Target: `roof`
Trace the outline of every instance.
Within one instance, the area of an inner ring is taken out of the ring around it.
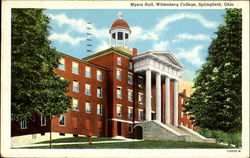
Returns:
[[[128,24],[125,20],[121,19],[118,19],[112,24],[111,29],[111,30],[115,28],[124,28],[129,30],[130,32],[130,28]]]
[[[63,56],[76,60],[76,61],[84,63],[88,65],[93,66],[97,68],[99,68],[103,70],[108,70],[106,68],[92,63],[88,62],[84,60],[82,60],[78,58],[74,57],[64,53],[58,51],[56,51],[62,55],[60,56]]]
[[[90,60],[98,57],[104,55],[114,52],[115,52],[124,56],[129,57],[127,58],[131,58],[133,57],[132,53],[133,52],[125,48],[121,47],[112,47],[110,48],[109,48],[105,50],[98,52],[92,55],[88,56],[84,58],[83,59],[83,60],[88,61]]]

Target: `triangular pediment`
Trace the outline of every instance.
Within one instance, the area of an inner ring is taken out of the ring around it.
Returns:
[[[165,61],[165,62],[169,62],[168,63],[176,66],[182,68],[180,69],[184,69],[184,67],[182,63],[174,56],[174,54],[168,51],[165,51],[161,52],[153,52],[152,54]]]

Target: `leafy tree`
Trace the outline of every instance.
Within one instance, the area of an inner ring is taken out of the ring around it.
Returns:
[[[44,14],[42,9],[12,9],[11,42],[12,44],[11,51],[11,116],[12,120],[19,121],[31,119],[34,112],[44,116],[53,115],[58,115],[67,111],[70,106],[69,102],[71,98],[65,94],[68,90],[67,88],[69,81],[61,80],[59,75],[56,74],[54,70],[58,67],[61,54],[51,47],[48,39],[49,33],[49,18]]]
[[[241,111],[242,107],[242,103],[241,74],[242,70],[241,61],[242,56],[241,52],[242,48],[242,15],[240,9],[227,9],[224,18],[226,23],[218,27],[218,31],[216,32],[217,36],[212,42],[208,50],[208,55],[206,62],[198,72],[194,82],[194,91],[187,103],[186,110],[191,116],[191,120],[196,123],[196,126],[213,130],[221,130],[225,132],[241,132],[242,115]]]

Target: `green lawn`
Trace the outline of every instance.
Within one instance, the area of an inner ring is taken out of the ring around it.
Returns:
[[[87,137],[70,137],[68,138],[53,139],[52,142],[53,143],[60,143],[75,142],[88,142],[89,138]],[[92,141],[96,142],[97,141],[112,141],[110,140],[114,141],[121,140],[119,139],[115,139],[108,137],[92,137]],[[37,144],[50,143],[50,141],[44,141],[36,143]]]
[[[218,144],[210,143],[206,143],[188,142],[168,141],[152,141],[146,140],[144,141],[131,142],[127,142],[107,143],[103,143],[88,145],[90,144],[82,144],[62,145],[53,145],[52,148],[72,148],[76,149],[89,148],[129,148],[133,149],[144,148],[230,148],[227,146]],[[46,147],[31,147],[34,148],[49,148],[49,146],[44,146]]]

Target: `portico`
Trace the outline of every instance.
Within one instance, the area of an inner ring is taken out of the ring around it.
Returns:
[[[145,91],[146,95],[145,110],[145,121],[151,121],[152,101],[151,97],[152,95],[152,78],[156,79],[155,80],[156,94],[155,101],[155,105],[156,121],[162,122],[166,124],[170,124],[171,117],[170,92],[170,81],[174,81],[173,105],[172,110],[173,108],[172,115],[173,125],[178,127],[178,90],[179,72],[183,70],[184,66],[179,62],[171,52],[167,51],[151,51],[144,53],[137,56],[133,57],[134,63],[134,72],[145,73],[146,79],[146,87]],[[165,100],[164,105],[164,112],[162,112],[162,83],[165,84],[164,95],[165,93],[164,100]],[[162,120],[162,114],[164,114],[164,120]]]

